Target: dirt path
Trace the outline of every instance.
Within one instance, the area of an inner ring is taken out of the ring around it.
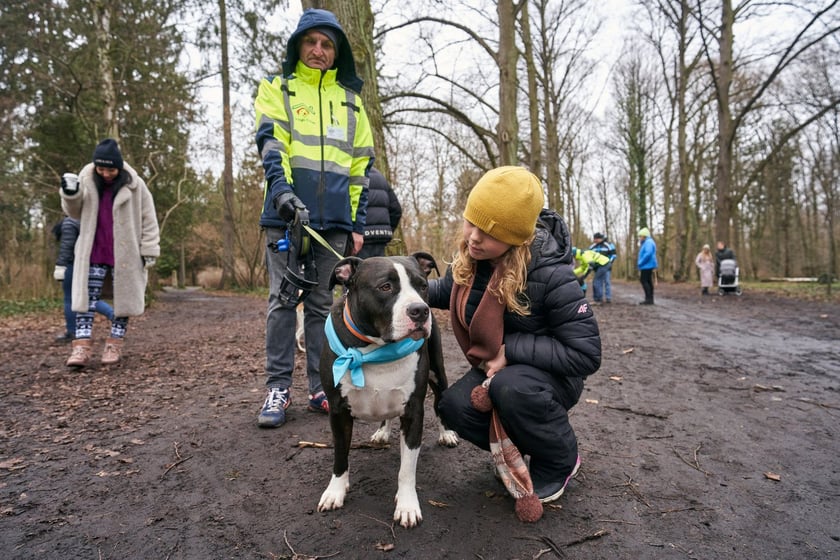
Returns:
[[[351,489],[343,510],[318,514],[315,505],[329,478],[332,451],[298,447],[298,441],[331,442],[326,417],[306,412],[300,374],[287,425],[277,430],[257,430],[254,419],[263,397],[263,300],[193,292],[163,293],[145,315],[130,325],[126,362],[121,367],[73,372],[62,367],[69,348],[51,344],[62,325],[58,315],[0,321],[0,548],[3,558],[27,559],[362,558],[438,559],[627,558],[840,558],[840,305],[806,303],[745,293],[743,297],[700,297],[693,285],[659,285],[656,306],[636,306],[642,290],[633,283],[615,285],[614,303],[596,309],[603,336],[604,360],[572,414],[584,466],[565,497],[535,525],[517,522],[511,501],[493,477],[488,455],[465,443],[453,450],[436,447],[430,421],[418,468],[418,487],[425,521],[413,531],[391,526],[399,450],[356,449],[351,453]],[[448,330],[444,335],[449,378],[460,376],[465,364]],[[374,426],[360,424],[354,440],[364,442]],[[105,335],[105,323],[96,323],[95,336]]]

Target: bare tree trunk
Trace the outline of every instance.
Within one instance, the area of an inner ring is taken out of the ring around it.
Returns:
[[[101,85],[101,92],[103,103],[103,110],[102,114],[104,129],[104,136],[113,138],[119,141],[120,134],[116,108],[116,93],[113,78],[113,68],[110,57],[111,39],[111,3],[96,0],[91,3],[92,12],[96,15],[97,23],[94,27],[96,35],[96,48],[99,78]]]
[[[498,0],[497,9],[499,24],[499,47],[497,55],[499,71],[499,117],[497,135],[501,165],[516,165],[518,161],[517,152],[518,136],[517,99],[518,87],[517,70],[518,50],[516,44],[516,29],[515,6],[513,0]]]
[[[719,63],[716,84],[716,91],[718,103],[718,147],[719,151],[715,182],[716,191],[715,214],[715,228],[716,240],[731,244],[730,235],[730,224],[732,216],[732,194],[731,190],[732,174],[732,160],[734,136],[734,126],[730,104],[730,92],[733,75],[733,32],[734,16],[731,0],[721,0],[721,21],[719,43]]]
[[[687,62],[688,34],[688,25],[690,10],[687,0],[680,0],[679,4],[678,43],[678,72],[676,88],[677,118],[677,150],[679,181],[677,203],[677,221],[676,225],[677,253],[676,273],[687,279],[693,264],[691,258],[693,252],[689,250],[689,241],[694,238],[695,233],[689,220],[689,206],[690,200],[689,189],[690,173],[688,157],[687,136],[688,117],[686,107],[686,99],[688,87],[688,81],[692,71]]]
[[[218,0],[220,18],[221,60],[221,70],[223,101],[223,131],[224,153],[224,166],[222,180],[224,207],[224,216],[222,226],[223,252],[222,261],[222,275],[219,288],[223,289],[235,282],[235,270],[234,241],[235,229],[233,215],[233,166],[230,97],[230,74],[228,50],[227,16],[224,0]]]
[[[529,162],[530,170],[542,179],[543,156],[540,125],[539,104],[537,100],[539,99],[533,43],[531,36],[531,27],[529,19],[528,0],[524,0],[520,15],[520,26],[524,47],[524,53],[527,75],[528,99],[533,100],[529,103],[530,139],[530,153]]]
[[[376,66],[376,49],[373,38],[374,26],[374,19],[369,0],[327,0],[319,3],[322,8],[332,11],[340,22],[351,45],[356,65],[357,74],[365,81],[361,94],[373,135],[375,151],[375,167],[390,181],[391,177],[387,154],[385,137]]]

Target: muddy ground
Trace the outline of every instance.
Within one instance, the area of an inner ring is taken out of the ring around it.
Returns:
[[[424,520],[411,531],[391,524],[399,449],[354,449],[351,455],[351,489],[342,511],[318,513],[315,506],[330,477],[331,449],[298,446],[300,441],[331,443],[327,417],[307,412],[301,374],[296,376],[295,395],[285,427],[260,431],[254,422],[263,398],[263,299],[198,292],[161,293],[144,316],[131,322],[122,366],[71,371],[62,366],[70,347],[52,342],[63,324],[59,313],[0,320],[0,556],[17,559],[207,559],[348,558],[372,559],[697,558],[839,558],[840,546],[840,305],[803,302],[746,292],[742,297],[701,297],[694,285],[658,285],[656,306],[636,306],[642,292],[637,283],[616,283],[613,303],[595,308],[603,336],[603,366],[587,383],[586,391],[571,417],[579,439],[583,466],[566,495],[535,524],[525,525],[515,518],[513,503],[493,475],[488,455],[466,443],[454,449],[438,448],[430,416],[418,467],[418,486]],[[466,364],[447,329],[444,334],[449,378],[458,378]],[[375,427],[358,422],[354,440],[363,444]],[[100,344],[107,327],[98,316],[94,334]]]

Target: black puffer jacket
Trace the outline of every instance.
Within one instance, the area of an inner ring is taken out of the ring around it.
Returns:
[[[544,211],[541,215],[534,241],[531,246],[532,260],[529,266],[526,293],[530,302],[530,316],[521,316],[506,311],[504,317],[504,333],[505,355],[508,363],[525,363],[561,377],[585,377],[599,370],[601,359],[601,342],[597,322],[573,272],[570,237],[566,225],[556,213]],[[442,279],[430,281],[429,302],[432,307],[448,309],[454,280],[450,268]]]
[[[69,266],[73,264],[74,260],[74,253],[76,241],[79,235],[80,229],[80,224],[78,220],[69,217],[65,217],[60,224],[59,247],[59,251],[56,265],[61,266]]]
[[[369,172],[369,181],[368,200],[365,229],[365,243],[388,243],[393,238],[394,230],[398,227],[402,214],[402,209],[396,195],[383,175],[376,168],[371,168]]]

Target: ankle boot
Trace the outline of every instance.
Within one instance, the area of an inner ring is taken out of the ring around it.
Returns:
[[[91,339],[76,339],[72,341],[72,351],[70,356],[66,362],[66,366],[71,367],[86,367],[90,361],[92,353],[91,344],[92,343]]]
[[[109,337],[106,342],[103,351],[100,362],[103,365],[113,365],[119,363],[121,356],[123,342],[123,338],[111,338]]]

